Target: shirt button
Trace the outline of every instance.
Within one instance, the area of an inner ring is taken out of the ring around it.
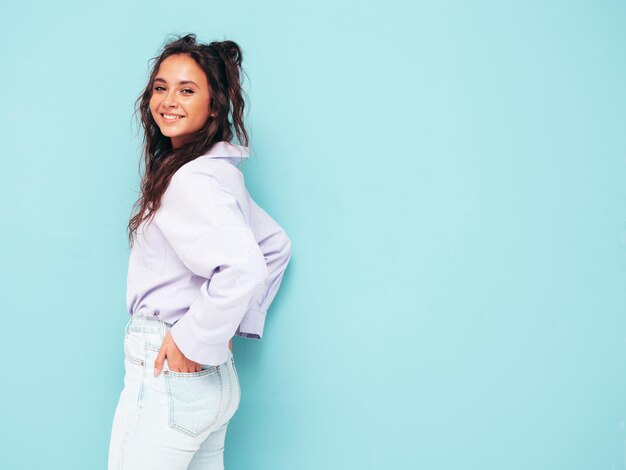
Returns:
[[[153,316],[158,316],[160,314],[160,310],[159,309],[155,309],[153,313]]]

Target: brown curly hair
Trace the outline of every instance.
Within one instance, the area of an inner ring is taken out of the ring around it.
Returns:
[[[223,141],[231,142],[233,138],[233,125],[240,144],[248,147],[249,139],[243,121],[244,95],[240,80],[242,69],[242,53],[238,43],[228,40],[206,44],[198,43],[194,34],[186,34],[165,44],[161,53],[149,60],[154,61],[147,85],[135,103],[135,114],[139,113],[141,125],[144,131],[143,140],[143,161],[145,171],[141,179],[141,195],[133,206],[133,214],[127,226],[128,242],[132,246],[133,236],[140,225],[151,218],[160,205],[161,196],[165,191],[173,174],[184,164],[207,152],[216,142]],[[149,105],[152,94],[154,80],[161,64],[166,58],[176,54],[185,54],[193,58],[206,74],[211,96],[211,113],[216,115],[208,119],[204,126],[193,135],[189,142],[176,149],[172,148],[171,139],[163,135],[152,116]]]

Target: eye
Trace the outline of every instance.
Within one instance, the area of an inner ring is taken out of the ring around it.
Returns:
[[[188,94],[192,94],[195,92],[191,89],[183,89],[182,92],[188,92]]]
[[[159,91],[163,89],[164,91],[164,87],[162,86],[156,86],[152,89],[155,91]]]

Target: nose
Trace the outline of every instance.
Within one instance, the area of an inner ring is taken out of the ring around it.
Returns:
[[[178,105],[177,104],[174,93],[173,92],[169,92],[165,97],[163,101],[163,105],[166,107],[175,107]]]

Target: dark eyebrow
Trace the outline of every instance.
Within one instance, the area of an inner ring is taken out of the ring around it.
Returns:
[[[179,81],[179,85],[190,84],[192,84],[198,87],[199,89],[199,86],[194,82],[190,80],[187,80],[183,81]],[[162,82],[167,83],[167,81],[159,77],[158,77],[154,79],[155,82],[158,81]]]

